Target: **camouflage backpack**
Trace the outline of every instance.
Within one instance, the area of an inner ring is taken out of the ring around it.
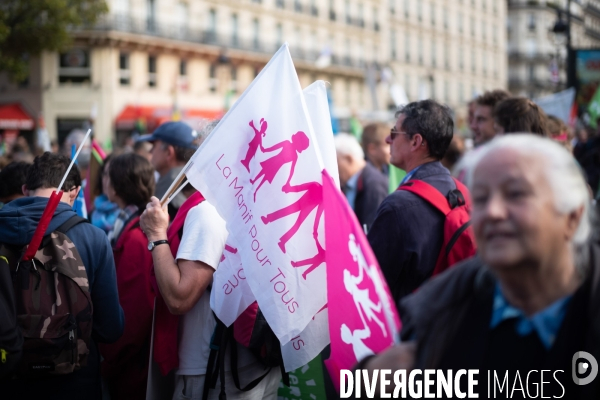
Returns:
[[[20,262],[24,249],[5,245],[0,246],[0,268],[10,268],[16,297],[17,321],[24,339],[22,357],[15,369],[16,373],[22,376],[57,375],[67,374],[79,369],[87,364],[92,328],[92,306],[86,271],[80,255],[72,241],[64,234],[74,226],[87,220],[77,216],[73,216],[53,232],[45,236],[33,260]]]

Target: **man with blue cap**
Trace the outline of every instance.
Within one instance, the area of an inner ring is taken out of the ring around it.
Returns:
[[[141,136],[137,141],[148,141],[154,144],[151,153],[151,162],[160,177],[156,185],[155,196],[160,199],[165,193],[194,153],[198,147],[197,143],[198,133],[187,124],[179,121],[172,121],[161,124],[152,134]],[[187,198],[182,191],[169,204],[169,214],[172,220],[179,208]]]

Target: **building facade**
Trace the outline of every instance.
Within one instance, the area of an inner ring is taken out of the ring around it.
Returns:
[[[110,11],[96,25],[73,31],[74,47],[64,54],[46,52],[31,60],[29,81],[16,85],[0,74],[0,103],[19,102],[34,116],[43,115],[51,139],[61,142],[70,130],[92,118],[97,139],[103,142],[116,138],[119,143],[134,131],[150,131],[159,123],[176,115],[192,123],[203,118],[216,118],[236,100],[282,44],[287,41],[303,88],[318,79],[329,81],[335,116],[343,119],[355,115],[364,120],[393,118],[393,111],[399,103],[431,97],[460,109],[476,92],[506,86],[506,57],[504,29],[506,10],[504,2],[493,0],[114,0],[107,0]]]
[[[447,104],[456,109],[463,109],[472,98],[486,90],[506,87],[506,38],[504,34],[504,28],[506,17],[506,5],[505,1],[491,0],[389,0],[389,28],[386,32],[387,37],[389,57],[396,79],[404,88],[409,99],[416,100],[430,97]]]
[[[567,44],[566,33],[555,33],[553,29],[558,21],[567,22],[567,8],[570,4],[571,47],[577,49],[600,48],[600,3],[596,0],[535,0],[509,0],[507,25],[509,70],[508,82],[510,91],[515,94],[536,98],[567,88]]]

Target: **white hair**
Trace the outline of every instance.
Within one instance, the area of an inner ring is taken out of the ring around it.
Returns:
[[[583,205],[583,213],[577,230],[572,240],[572,244],[577,247],[584,245],[588,240],[591,234],[590,195],[581,169],[571,154],[561,145],[549,139],[530,134],[511,134],[498,136],[488,143],[472,151],[465,156],[466,178],[466,184],[471,190],[473,172],[481,161],[499,149],[512,149],[524,155],[538,154],[542,156],[546,164],[545,172],[552,191],[556,210],[563,215],[574,211]]]
[[[354,160],[364,160],[365,156],[362,148],[357,139],[353,136],[347,133],[339,133],[334,136],[334,141],[336,152],[341,155],[347,155],[351,156]]]

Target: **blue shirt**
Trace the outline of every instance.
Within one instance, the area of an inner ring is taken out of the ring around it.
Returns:
[[[422,165],[420,165],[407,173],[400,183],[399,186],[403,185],[403,184],[413,178],[411,177],[418,171],[421,166]]]
[[[496,284],[493,307],[492,317],[490,323],[490,329],[494,329],[502,322],[513,318],[517,319],[515,327],[516,333],[520,336],[524,336],[529,335],[532,331],[536,331],[542,343],[547,350],[551,348],[554,342],[566,313],[571,295],[566,296],[556,301],[544,309],[533,315],[528,317],[520,310],[508,303],[501,290],[499,284]]]

